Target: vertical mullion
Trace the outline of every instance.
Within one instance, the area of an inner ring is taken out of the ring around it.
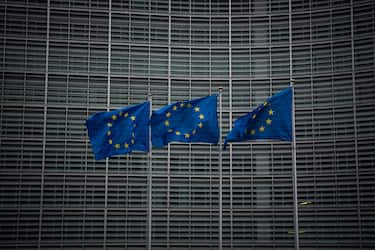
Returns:
[[[229,14],[228,18],[229,24],[228,30],[229,34],[228,33],[229,38],[228,42],[229,50],[228,48],[229,54],[228,62],[229,64],[229,88],[228,86],[229,92],[229,129],[231,129],[232,123],[232,26],[232,19],[231,21],[232,15],[232,2],[233,1],[229,0]],[[233,247],[233,187],[232,168],[233,164],[232,159],[232,144],[230,144],[229,151],[229,176],[230,184],[229,182],[230,188],[230,249],[234,248]]]
[[[87,89],[88,97],[90,94],[90,79],[89,75],[90,69],[90,65],[91,59],[90,61],[91,39],[91,1],[89,2],[88,23],[88,39],[87,43],[88,47],[87,54],[87,76],[88,74],[87,81]],[[85,233],[86,219],[86,211],[87,203],[86,199],[87,195],[87,172],[88,164],[87,162],[88,158],[88,154],[89,140],[86,140],[86,146],[85,150],[86,150],[85,164],[84,185],[84,191],[83,189],[84,198],[83,205],[85,209],[84,208],[83,215],[83,224],[82,226],[83,230],[83,234]],[[88,117],[89,106],[90,102],[89,103],[89,98],[86,98],[87,116]],[[67,88],[66,93],[67,96],[66,101],[68,97],[68,90]]]
[[[354,6],[353,7],[354,2],[355,1],[351,0],[350,10],[351,10],[351,46],[352,62],[351,60],[352,66],[352,88],[353,108],[353,112],[354,132],[355,150],[356,178],[357,200],[357,212],[358,226],[359,242],[359,246],[362,250],[362,233],[361,212],[360,189],[359,170],[358,147],[358,143],[357,116],[357,102],[356,98],[355,77],[355,62],[354,33],[354,10],[353,12]]]
[[[45,163],[46,159],[46,138],[47,112],[47,108],[48,100],[47,102],[48,92],[48,68],[49,46],[49,40],[50,18],[50,0],[48,0],[47,5],[47,18],[46,33],[47,31],[46,38],[46,45],[45,68],[45,81],[44,94],[43,127],[42,151],[41,182],[40,196],[39,213],[39,217],[38,240],[38,249],[41,249],[42,227],[43,211],[43,206],[44,184]]]
[[[26,103],[26,77],[27,61],[27,57],[28,35],[27,37],[28,31],[28,6],[24,8],[26,8],[26,17],[25,24],[26,28],[25,33],[26,40],[25,38],[24,55],[24,62],[23,83],[23,102]],[[19,206],[17,210],[18,214],[17,215],[17,222],[18,226],[17,235],[17,241],[20,241],[19,225],[21,210],[21,202],[23,176],[22,165],[21,166],[21,171],[20,171],[18,188],[19,188],[17,200]],[[21,134],[22,136],[21,143],[21,147],[20,149],[22,153],[20,158],[23,158],[24,141],[25,131],[25,119],[26,105],[23,105],[22,110],[22,130]],[[40,219],[41,219],[39,223],[40,228],[38,229],[41,229],[42,221],[42,211],[40,214]],[[41,235],[41,230],[39,230],[37,234]],[[41,178],[43,179],[44,177],[44,173]],[[23,162],[23,159],[21,159],[21,162]],[[38,241],[39,243],[39,239],[38,237]],[[18,243],[17,246],[19,246]]]
[[[173,0],[169,0],[168,3],[168,14],[169,12],[168,19],[168,95],[168,104],[170,104],[171,100],[171,47],[171,34],[172,30],[171,17],[172,14],[171,9],[171,1]],[[171,248],[170,247],[170,194],[170,159],[171,151],[170,144],[168,144],[167,153],[167,249]]]
[[[110,94],[111,88],[110,90],[111,60],[111,9],[112,1],[110,0],[108,2],[108,36],[107,67],[107,102],[106,107],[108,112],[110,109]],[[104,223],[103,244],[103,249],[105,250],[106,249],[107,241],[107,226],[108,204],[108,181],[109,163],[109,159],[107,156],[105,164],[105,191],[104,212]]]
[[[190,92],[192,74],[192,26],[192,5],[190,0],[189,2],[189,21],[190,25],[189,30],[189,72],[188,80],[189,82],[189,94]],[[192,234],[191,230],[192,226],[191,206],[190,199],[187,206],[188,214],[188,228],[187,233],[189,241],[188,247],[191,249],[191,240]],[[190,191],[191,170],[189,167],[189,173],[188,178],[189,182],[188,186]],[[190,145],[189,147],[189,157],[190,155]],[[190,167],[190,158],[188,164]],[[190,195],[190,192],[187,194]]]
[[[148,250],[152,250],[152,146],[150,140],[149,143],[148,162],[148,244]],[[150,93],[148,96],[150,104],[150,116],[152,113],[152,96]],[[151,136],[151,127],[149,126],[148,131],[148,135],[150,139]]]
[[[188,178],[188,201],[189,219],[189,241],[191,241],[192,237],[192,211],[191,193],[192,191],[192,173],[191,156],[192,148],[191,143],[188,143],[188,173],[189,171]],[[190,70],[189,76],[188,95],[189,101],[191,98],[192,76],[192,55],[191,42],[189,47],[190,49],[189,64],[191,65],[189,66]],[[189,3],[189,7],[190,19],[191,21],[192,9],[192,4],[190,0]],[[191,249],[191,244],[189,244],[189,248]]]
[[[23,82],[23,93],[24,103],[26,103],[26,71],[28,67],[27,62],[27,58],[28,48],[27,50],[28,44],[28,18],[29,6],[28,6],[24,9],[26,9],[25,26],[25,37],[24,56],[24,63]],[[23,117],[22,119],[24,124],[24,117],[25,107],[23,107]],[[24,129],[24,128],[22,128],[22,132]],[[22,126],[24,127],[24,125]]]
[[[219,111],[220,109],[219,116],[219,129],[220,127],[219,142],[218,146],[219,148],[219,250],[223,250],[222,238],[223,228],[222,223],[223,225],[222,212],[223,212],[222,205],[222,179],[222,137],[221,139],[222,133],[222,129],[221,131],[222,125],[222,87],[219,87]]]
[[[130,84],[131,76],[130,78],[131,72],[131,62],[132,56],[131,58],[132,32],[131,20],[132,15],[131,6],[131,1],[129,1],[128,20],[128,58],[128,94],[127,92],[128,98],[127,103],[129,106],[131,98],[130,94],[131,92]]]
[[[152,167],[152,146],[151,144],[149,145],[148,160],[148,224],[148,242],[148,250],[152,250],[152,189],[152,172],[153,174]],[[150,76],[151,70],[150,72],[151,64],[151,23],[152,19],[151,10],[151,0],[149,0],[148,3],[148,93],[148,98],[150,102],[150,116],[152,113],[152,98],[151,89]],[[150,125],[148,131],[149,137],[149,141],[150,143],[151,132],[151,130]]]
[[[3,19],[4,17],[3,32],[3,39],[2,58],[2,66],[3,68],[5,64],[5,60],[6,42],[6,37],[7,29],[6,31],[7,17],[7,5],[5,5],[4,8],[4,14]],[[1,100],[4,100],[4,90],[5,74],[6,73],[2,72],[2,76],[1,95]],[[4,112],[0,112],[0,124],[2,124],[2,117],[3,113]],[[0,102],[1,111],[3,110],[3,102],[4,101]]]
[[[4,8],[4,14],[3,19],[4,17],[3,32],[3,36],[2,41],[3,39],[2,58],[2,67],[5,67],[5,60],[6,42],[6,35],[7,29],[6,31],[7,17],[7,5],[5,5]],[[3,122],[4,98],[5,79],[5,73],[6,72],[2,71],[2,76],[1,91],[0,114],[0,124],[3,124]],[[18,235],[18,231],[17,229],[17,233]],[[18,222],[17,225],[18,227]],[[1,139],[0,141],[1,143]]]
[[[271,54],[273,50],[272,49],[272,15],[269,15],[268,18],[268,48],[267,48],[269,64],[268,65],[268,75],[269,81],[268,85],[269,89],[269,96],[273,95],[272,94],[272,56]],[[272,8],[272,4],[271,2],[269,7],[268,5],[269,11],[270,13]],[[291,27],[290,24],[289,27]],[[272,155],[271,156],[272,158]]]
[[[213,48],[212,41],[212,29],[213,31],[212,16],[212,1],[210,2],[209,17],[209,52],[209,68],[210,86],[210,96],[212,93],[212,78],[216,78],[215,77],[215,76],[213,77],[213,55],[214,53],[212,52]],[[218,90],[214,90],[215,93]]]
[[[70,42],[71,36],[70,32],[71,22],[71,2],[69,2],[68,12],[67,27],[67,71],[66,76],[67,74],[66,81],[66,101],[69,102],[68,100],[69,96],[69,91],[70,61]],[[69,107],[65,107],[65,121],[64,142],[64,162],[66,162],[67,139],[67,124],[69,111]],[[63,176],[63,192],[65,193],[66,192],[65,187],[66,189],[66,169],[64,165]],[[63,231],[65,226],[64,224],[65,222],[65,212],[61,212],[62,216],[61,230]],[[63,248],[64,244],[64,233],[62,233],[61,236],[60,243],[60,247]],[[65,195],[64,195],[62,201],[62,207],[65,207],[65,200],[64,202]],[[80,233],[84,234],[84,231]]]
[[[289,23],[288,21],[289,29],[289,69],[290,83],[292,87],[292,126],[293,131],[292,154],[292,162],[293,160],[292,169],[292,179],[293,193],[294,221],[294,234],[295,238],[294,239],[295,249],[298,250],[300,249],[299,244],[300,246],[299,239],[299,227],[298,204],[298,182],[297,180],[298,176],[296,162],[296,149],[297,151],[296,145],[295,112],[295,89],[293,77],[292,43],[292,2],[293,1],[289,0],[289,11],[288,15]]]
[[[211,11],[212,6],[212,2],[213,1],[209,0],[209,50],[209,93],[211,96],[212,92],[212,50],[211,33],[212,19],[211,21],[212,9]],[[210,190],[209,188],[210,195],[209,200],[210,198],[210,204],[212,204],[212,195],[213,191],[212,187],[213,185],[212,166],[212,146],[210,143],[209,150],[209,172],[210,182],[209,180]],[[210,217],[210,229],[212,229],[212,221],[213,215],[212,217],[212,212],[211,210]],[[211,238],[212,236],[212,232],[210,232]]]
[[[309,37],[310,37],[309,41],[309,45],[310,61],[309,60],[310,68],[310,73],[309,71],[310,77],[310,81],[311,101],[311,117],[312,131],[315,131],[314,121],[314,111],[315,111],[313,103],[314,103],[314,97],[313,92],[314,94],[313,77],[313,68],[312,70],[313,61],[312,56],[313,58],[313,51],[312,47],[313,41],[312,36],[313,38],[312,25],[312,13],[310,8],[309,13]],[[315,152],[315,147],[314,138],[315,136],[313,132],[312,133],[313,140],[312,144],[313,150],[312,149],[313,155]],[[314,156],[313,156],[314,158],[316,157]]]

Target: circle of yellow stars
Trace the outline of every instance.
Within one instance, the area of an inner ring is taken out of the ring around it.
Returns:
[[[129,119],[132,123],[133,128],[137,127],[136,126],[136,116],[134,115],[129,115],[129,113],[120,111],[118,114],[114,114],[111,116],[111,120],[107,123],[107,127],[108,129],[106,133],[107,137],[107,141],[109,145],[112,145],[115,149],[119,149],[123,148],[128,149],[131,145],[135,144],[135,134],[136,133],[132,132],[131,140],[123,143],[118,143],[114,141],[113,134],[111,130],[111,129],[116,121],[121,118]]]
[[[173,133],[178,136],[182,136],[187,139],[188,139],[193,135],[197,134],[197,129],[202,129],[204,126],[203,121],[205,117],[200,111],[201,111],[199,106],[198,106],[193,107],[192,103],[187,103],[181,102],[172,106],[172,111],[177,111],[180,107],[180,109],[185,108],[193,108],[194,112],[198,115],[199,123],[197,124],[197,128],[193,129],[190,133],[182,133],[181,131],[170,128],[168,130],[169,133]],[[168,120],[172,115],[172,114],[169,110],[165,115],[166,119],[164,122],[165,127],[170,127],[170,121]]]
[[[271,105],[271,103],[269,103],[266,101],[256,110],[260,111],[263,107],[264,108],[268,106],[271,108],[267,111],[268,116],[266,120],[265,119],[265,124],[263,124],[257,128],[252,128],[251,130],[245,129],[245,134],[248,135],[250,135],[249,134],[253,136],[257,134],[258,133],[263,133],[266,129],[267,127],[271,126],[272,122],[272,117],[274,114],[274,110],[272,110]],[[257,114],[253,114],[251,118],[254,120],[257,118]]]

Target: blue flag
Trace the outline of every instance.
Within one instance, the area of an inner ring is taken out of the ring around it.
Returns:
[[[149,101],[144,103],[108,112],[103,112],[97,113],[89,117],[86,123],[90,140],[95,157],[96,160],[98,160],[115,155],[130,153],[134,150],[148,152],[149,148],[149,134],[148,129],[149,123],[150,105]]]
[[[217,95],[213,95],[202,98],[188,101],[178,102],[165,106],[158,110],[153,112],[151,120],[152,132],[152,144],[156,147],[163,147],[172,141],[185,142],[187,143],[194,142],[218,143],[219,137],[219,131],[217,119]]]
[[[263,139],[274,139],[286,141],[292,141],[293,138],[292,133],[292,88],[290,87],[279,92],[265,101],[265,102],[249,113],[239,118],[235,121],[234,126],[227,136],[224,145],[225,149],[227,142],[236,142]]]

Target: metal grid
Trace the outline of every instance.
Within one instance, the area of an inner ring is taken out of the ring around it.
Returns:
[[[83,124],[88,115],[103,110],[141,102],[147,99],[147,88],[152,92],[154,109],[173,101],[197,97],[214,92],[223,86],[223,136],[227,133],[233,120],[257,105],[268,96],[287,86],[292,76],[296,81],[296,111],[298,190],[299,202],[311,201],[311,204],[299,206],[300,249],[372,249],[375,245],[374,201],[375,129],[375,62],[375,6],[373,1],[325,0],[320,1],[288,0],[250,1],[131,1],[123,0],[101,1],[7,1],[0,4],[1,59],[0,170],[0,249],[148,249],[148,155],[139,153],[113,158],[107,161],[94,161]],[[223,249],[291,249],[293,245],[293,194],[291,172],[291,144],[238,143],[223,153]],[[152,249],[217,249],[219,242],[219,189],[218,150],[216,146],[172,144],[165,149],[152,151]]]

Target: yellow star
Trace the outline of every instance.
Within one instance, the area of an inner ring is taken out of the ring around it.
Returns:
[[[267,106],[268,104],[267,100],[266,102],[264,102],[263,106]]]
[[[201,121],[198,125],[199,128],[202,128],[203,127],[203,123]]]
[[[270,114],[268,115],[273,115],[274,113],[272,109],[270,109],[268,113]]]
[[[183,108],[185,104],[184,103],[180,103],[180,107]]]
[[[113,143],[111,139],[107,141],[109,142],[107,143],[112,144]]]
[[[117,116],[116,115],[112,115],[112,120],[116,120],[117,118]]]
[[[129,118],[133,121],[137,120],[136,119],[136,116],[132,116]]]
[[[264,132],[265,129],[262,125],[259,129],[260,132]]]
[[[193,135],[196,134],[196,130],[193,130],[192,133]]]
[[[202,114],[200,114],[199,117],[202,121],[204,119],[204,115]]]
[[[195,112],[199,112],[200,110],[200,108],[199,107],[195,107],[194,110]]]
[[[126,148],[130,147],[129,146],[129,144],[125,143],[124,146]]]
[[[125,113],[124,116],[125,118],[128,117],[128,113]]]
[[[266,121],[267,125],[271,125],[272,121],[272,120],[268,118]]]
[[[107,131],[107,136],[110,136],[111,135],[111,131]]]
[[[180,135],[181,133],[178,131],[175,132],[176,135]]]
[[[112,123],[107,123],[108,128],[109,127],[112,127]]]
[[[189,138],[190,136],[190,134],[186,133],[185,132],[185,136],[184,134],[185,138]]]
[[[118,149],[120,148],[120,144],[115,144],[115,148]]]
[[[177,110],[177,106],[173,106],[173,109],[174,111]]]
[[[167,128],[170,124],[168,120],[167,119],[164,123]]]
[[[255,130],[253,128],[251,131],[251,135],[255,135]]]
[[[166,116],[168,119],[171,115],[171,113],[169,112],[168,113],[167,111]]]
[[[255,119],[256,118],[256,114],[253,114],[252,119]]]

